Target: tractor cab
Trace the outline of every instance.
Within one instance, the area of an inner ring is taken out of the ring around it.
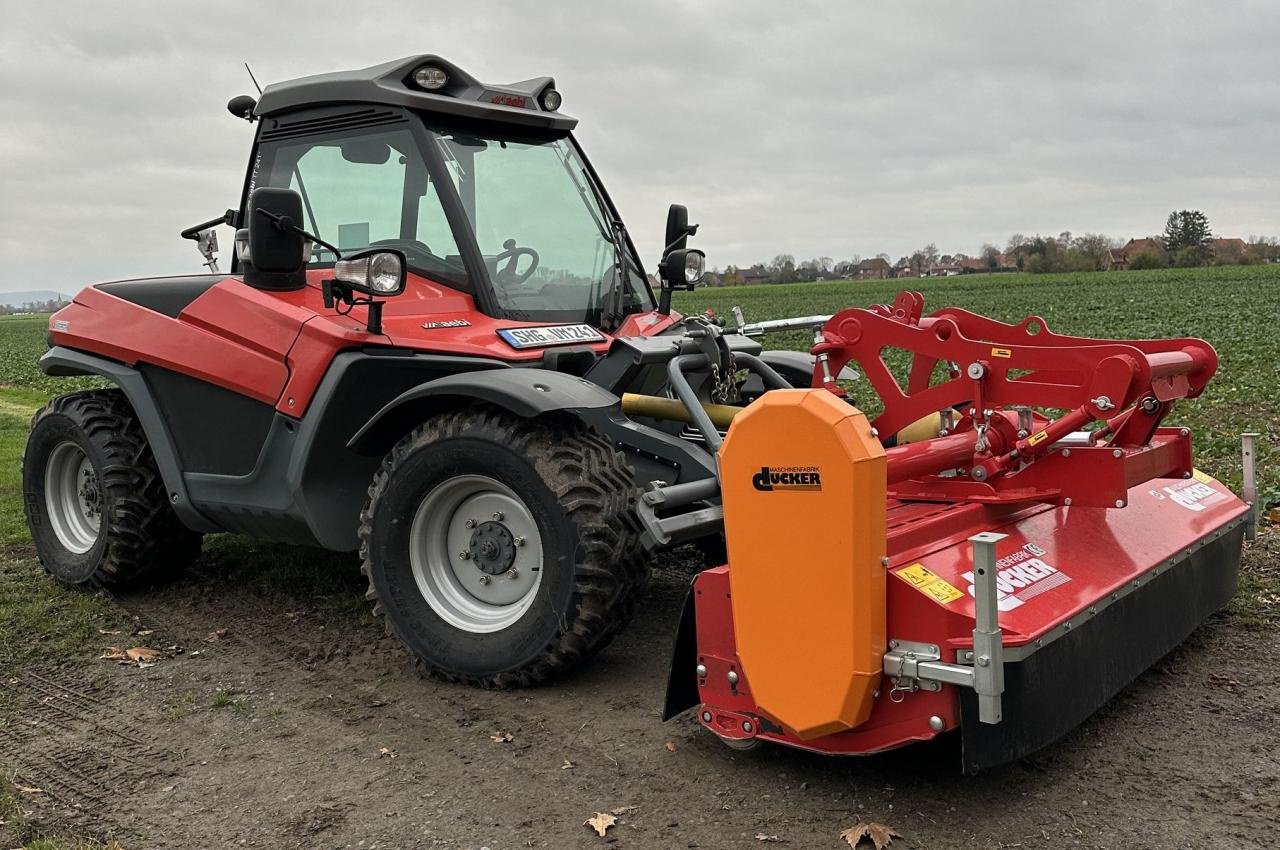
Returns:
[[[655,312],[660,306],[619,215],[571,132],[577,120],[560,112],[561,96],[549,76],[504,86],[484,85],[456,66],[436,56],[417,56],[357,71],[321,75],[268,86],[257,101],[237,97],[228,106],[233,113],[259,124],[240,210],[233,216],[239,229],[233,271],[244,274],[247,283],[270,289],[300,288],[311,271],[343,281],[349,260],[391,254],[380,265],[391,270],[398,262],[407,281],[381,289],[356,280],[354,289],[372,297],[414,292],[403,304],[386,303],[389,316],[448,312],[458,293],[469,295],[482,321],[577,327],[582,338],[617,332],[629,317]],[[679,206],[668,225],[677,287],[701,276],[701,253],[682,250],[689,228]],[[297,249],[274,250],[289,239],[300,242],[305,261],[300,267]],[[271,212],[262,210],[263,190],[276,190]],[[514,350],[521,348],[518,337],[505,338]],[[660,305],[669,313],[669,293]]]

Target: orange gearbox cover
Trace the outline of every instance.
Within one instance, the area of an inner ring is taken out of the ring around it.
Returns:
[[[719,454],[732,609],[738,656],[757,707],[803,740],[854,728],[868,719],[880,681],[886,634],[886,455],[863,412],[824,389],[771,390],[735,418]]]

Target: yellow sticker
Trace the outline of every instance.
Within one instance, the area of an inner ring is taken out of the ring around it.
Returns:
[[[994,347],[991,350],[991,355],[994,357],[1007,359],[1012,357],[1012,352],[1010,349]]]
[[[1216,483],[1212,477],[1197,468],[1193,468],[1193,476],[1197,481],[1208,484],[1211,483]]]
[[[899,570],[896,574],[926,595],[943,604],[948,604],[963,597],[963,593],[945,580],[930,571],[921,564],[917,563]]]
[[[1028,445],[1034,446],[1043,441],[1048,436],[1047,431],[1041,431],[1031,436],[1028,440]]]

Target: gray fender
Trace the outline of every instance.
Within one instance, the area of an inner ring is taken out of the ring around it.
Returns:
[[[766,350],[759,355],[761,360],[778,372],[790,382],[803,376],[801,388],[809,387],[815,364],[815,356],[806,352],[786,350]],[[859,375],[847,366],[842,368],[837,378],[841,380],[857,380]]]
[[[397,440],[427,416],[466,401],[481,401],[507,410],[525,419],[557,411],[578,412],[607,410],[620,404],[620,399],[609,391],[579,377],[539,368],[511,368],[454,374],[424,383],[403,393],[380,409],[348,442],[348,448],[365,455],[384,454]]]
[[[102,357],[55,345],[40,358],[39,365],[44,373],[51,376],[98,375],[114,383],[125,395],[137,416],[168,492],[174,509],[183,523],[192,530],[208,532],[221,530],[201,514],[191,503],[176,448],[164,419],[144,378],[137,370],[125,364]]]

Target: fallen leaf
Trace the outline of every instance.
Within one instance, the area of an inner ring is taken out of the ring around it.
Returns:
[[[124,650],[118,647],[107,647],[103,652],[101,656],[99,656],[100,660],[123,661],[129,661],[128,656]]]
[[[99,629],[98,632],[100,635],[109,636],[117,636],[122,634],[122,631],[118,629],[113,630],[103,629]]]
[[[577,766],[573,762],[568,759],[565,759],[562,764],[561,767],[562,770],[568,770],[573,769]]]
[[[147,663],[154,664],[159,657],[159,651],[144,647],[134,647],[125,651],[126,657],[130,660],[139,663]]]
[[[756,833],[755,838],[759,842],[780,843],[784,840],[777,835],[772,835],[761,833]]]
[[[610,810],[611,815],[620,816],[636,810],[640,807],[637,805],[632,805],[628,806],[624,806],[615,808]]]
[[[584,821],[583,825],[594,829],[600,837],[605,837],[608,829],[616,824],[617,818],[610,814],[597,812],[594,816]]]
[[[673,741],[667,741],[665,744],[665,749],[669,752],[673,753],[677,752],[678,748],[677,744]]]
[[[36,787],[25,786],[14,782],[12,784],[14,789],[20,793],[31,794],[35,794],[44,793],[43,789]]]
[[[874,822],[861,822],[853,827],[842,831],[839,836],[852,847],[857,847],[864,838],[869,839],[877,850],[881,850],[890,844],[895,837],[901,837],[893,828]]]
[[[379,750],[379,756],[393,759],[398,757],[398,753],[391,749],[386,747],[381,747]]]
[[[205,640],[210,643],[218,642],[226,636],[229,631],[225,628],[220,628],[209,633]]]
[[[154,633],[154,630],[150,629],[143,629],[135,632],[134,634],[137,636],[148,636]]]
[[[507,732],[498,732],[490,735],[490,740],[496,743],[505,743],[513,741],[513,736]]]

